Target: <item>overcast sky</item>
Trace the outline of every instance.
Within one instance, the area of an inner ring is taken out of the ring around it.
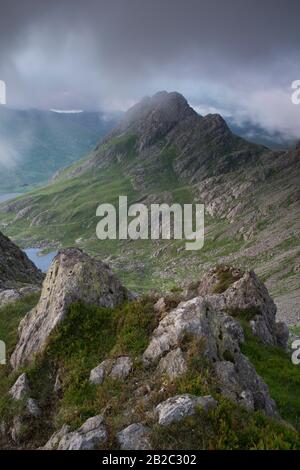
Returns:
[[[184,94],[192,105],[201,113],[220,111],[225,117],[230,115],[239,121],[249,120],[272,131],[279,131],[300,138],[300,107],[291,103],[291,82],[300,78],[300,0],[81,0],[0,0],[0,79],[6,80],[8,105],[12,107],[105,110],[124,110],[145,95],[164,89],[178,91]]]

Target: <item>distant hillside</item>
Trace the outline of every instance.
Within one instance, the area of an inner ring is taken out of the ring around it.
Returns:
[[[256,270],[266,283],[279,306],[279,317],[291,324],[299,324],[300,278],[300,195],[299,191],[300,159],[300,145],[288,150],[273,151],[262,145],[254,144],[234,134],[219,114],[200,116],[191,108],[183,96],[177,93],[160,92],[152,97],[144,99],[127,111],[120,123],[83,159],[61,172],[52,183],[21,198],[2,204],[0,212],[0,228],[23,247],[44,246],[78,246],[84,248],[88,253],[107,260],[120,275],[128,287],[135,291],[150,288],[172,288],[174,284],[186,282],[213,265],[227,263]],[[133,243],[116,240],[101,241],[96,238],[96,210],[99,204],[107,202],[117,205],[119,195],[127,195],[129,204],[139,201],[145,204],[171,202],[186,203],[198,201],[205,203],[206,215],[205,219],[206,231],[204,247],[198,252],[186,252],[183,240],[138,240]]]
[[[58,113],[49,111],[31,110],[21,111],[0,107],[0,194],[11,192],[21,192],[34,186],[44,184],[60,169],[73,163],[91,150],[100,138],[108,132],[116,123],[118,116],[114,115],[107,116],[103,113],[93,112],[85,112],[73,114]]]

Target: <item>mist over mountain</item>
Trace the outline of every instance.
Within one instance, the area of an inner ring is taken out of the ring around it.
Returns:
[[[71,164],[81,158],[93,148],[98,140],[112,128],[118,119],[118,113],[107,114],[99,112],[66,113],[37,110],[15,110],[0,106],[0,193],[23,191],[35,186],[44,184],[60,169]]]

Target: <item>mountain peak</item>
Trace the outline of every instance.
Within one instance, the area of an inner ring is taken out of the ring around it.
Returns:
[[[141,137],[145,145],[148,145],[155,140],[162,138],[175,126],[180,122],[186,119],[198,120],[200,117],[189,105],[186,99],[179,92],[173,92],[161,91],[151,96],[145,97],[126,112],[124,117],[120,124],[108,138],[125,133],[131,133]]]

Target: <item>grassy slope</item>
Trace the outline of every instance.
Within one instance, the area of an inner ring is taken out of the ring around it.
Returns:
[[[129,204],[141,199],[145,194],[151,193],[158,196],[165,191],[171,192],[175,202],[193,202],[192,188],[179,181],[173,170],[173,163],[177,153],[172,146],[167,147],[161,142],[162,151],[156,162],[155,172],[151,160],[141,163],[146,170],[145,188],[135,189],[134,179],[130,175],[140,164],[134,145],[136,140],[134,135],[130,134],[113,139],[94,154],[109,151],[118,156],[119,161],[112,164],[108,169],[92,170],[79,177],[64,179],[70,168],[61,174],[60,179],[51,185],[28,194],[30,210],[28,216],[15,220],[16,213],[4,213],[0,211],[0,219],[3,225],[0,229],[22,246],[33,246],[42,241],[59,242],[61,246],[77,245],[93,255],[108,260],[128,287],[136,291],[142,291],[150,288],[167,289],[184,280],[193,280],[209,267],[221,263],[229,263],[245,269],[254,267],[265,281],[271,278],[270,292],[277,295],[297,289],[299,273],[291,269],[300,254],[295,252],[299,246],[299,238],[295,236],[291,237],[287,234],[283,242],[279,238],[277,246],[268,248],[268,240],[273,232],[274,221],[263,216],[257,225],[257,236],[246,242],[229,221],[217,217],[213,219],[206,214],[206,231],[204,248],[198,252],[186,252],[183,241],[137,241],[130,243],[111,240],[99,241],[96,237],[96,227],[98,220],[95,214],[97,206],[104,201],[117,205],[119,195],[128,195]],[[235,227],[240,224],[248,225],[242,218],[234,223]],[[266,190],[265,184],[259,192],[264,199]],[[261,240],[264,245],[260,252],[255,251]],[[72,172],[81,165],[82,161],[71,166]],[[292,222],[285,222],[284,231],[290,226]],[[248,195],[244,195],[240,203],[244,203]],[[274,188],[268,190],[271,195]]]
[[[78,245],[94,256],[104,259],[109,256],[109,261],[116,269],[124,282],[132,289],[139,291],[154,287],[159,289],[170,288],[175,285],[175,279],[195,278],[204,265],[217,263],[220,257],[239,248],[242,243],[222,235],[228,223],[206,216],[206,239],[204,248],[199,252],[187,252],[184,248],[184,240],[164,241],[139,240],[134,243],[113,240],[99,241],[96,237],[96,226],[99,219],[96,216],[96,209],[100,203],[110,202],[118,206],[119,195],[127,195],[129,204],[140,199],[143,195],[133,188],[130,177],[124,176],[121,165],[115,165],[110,169],[87,174],[71,180],[61,181],[39,190],[34,191],[26,197],[34,199],[27,204],[31,206],[30,218],[24,218],[14,221],[15,213],[1,213],[1,221],[5,226],[4,232],[22,246],[32,246],[41,241],[53,242],[59,240],[62,246]],[[172,194],[174,202],[188,203],[194,200],[190,189],[179,183],[175,177],[169,179],[167,188]],[[165,180],[168,176],[162,172],[161,179],[155,182],[160,186],[152,189],[155,194],[166,188]],[[135,267],[142,263],[141,271]],[[31,223],[36,217],[39,221]],[[176,268],[173,261],[176,260]]]

